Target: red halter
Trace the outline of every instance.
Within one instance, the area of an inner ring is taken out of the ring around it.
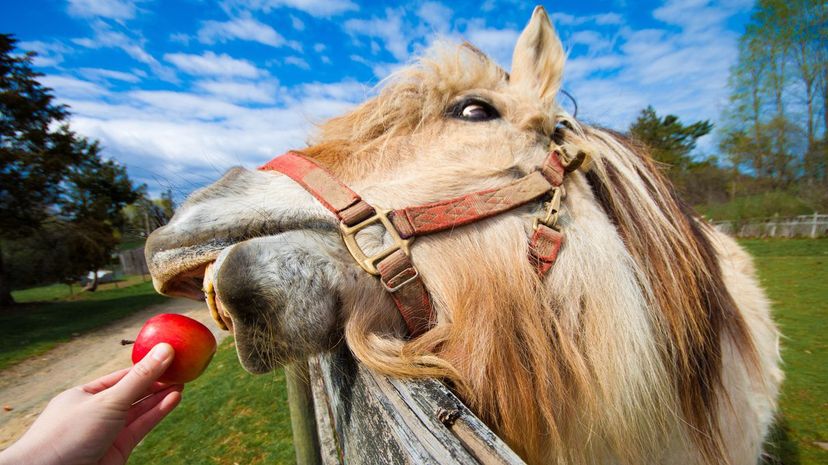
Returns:
[[[273,159],[258,169],[276,171],[286,175],[302,186],[338,218],[344,243],[358,264],[368,273],[379,276],[383,286],[391,295],[408,328],[410,337],[414,338],[424,333],[434,324],[434,313],[427,289],[410,258],[410,244],[416,237],[448,230],[500,214],[545,196],[551,195],[544,217],[535,218],[529,248],[529,261],[542,277],[553,265],[563,241],[563,235],[557,226],[558,212],[563,194],[562,185],[564,174],[577,168],[583,160],[582,154],[565,168],[558,150],[552,150],[541,168],[515,181],[498,188],[479,191],[451,199],[389,211],[373,207],[316,162],[296,152],[289,152]],[[367,256],[356,241],[356,233],[373,223],[381,223],[393,240],[393,245],[374,255]]]

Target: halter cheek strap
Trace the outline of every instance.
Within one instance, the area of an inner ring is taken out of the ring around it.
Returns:
[[[563,192],[562,184],[565,173],[572,170],[572,164],[565,167],[557,150],[552,150],[540,169],[499,188],[485,190],[446,200],[389,211],[373,207],[329,172],[314,161],[296,152],[289,152],[273,159],[258,169],[277,171],[297,182],[338,218],[344,243],[358,264],[368,273],[379,276],[381,283],[390,294],[406,324],[411,338],[421,335],[435,323],[433,307],[423,280],[410,259],[410,244],[416,237],[448,230],[500,214],[545,196],[550,196],[544,216],[535,219],[529,243],[529,261],[542,277],[552,266],[563,242],[563,234],[558,230],[557,219]],[[356,233],[373,224],[383,225],[394,243],[378,253],[367,255],[357,243]]]

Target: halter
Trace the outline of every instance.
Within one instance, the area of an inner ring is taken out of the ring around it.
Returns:
[[[420,275],[411,260],[410,249],[412,241],[417,237],[449,230],[500,214],[541,198],[549,197],[544,214],[533,220],[533,231],[529,240],[529,261],[542,278],[554,263],[563,242],[563,236],[557,224],[561,201],[565,195],[562,183],[565,174],[578,168],[586,157],[582,151],[564,166],[559,148],[553,148],[540,168],[504,186],[475,192],[451,199],[393,210],[381,209],[370,205],[328,171],[314,161],[297,152],[289,152],[273,159],[258,169],[279,172],[289,177],[305,189],[338,218],[343,241],[358,265],[367,273],[378,276],[385,290],[390,294],[406,324],[411,339],[421,335],[434,324],[434,312],[428,292]],[[357,242],[356,236],[359,231],[373,224],[381,224],[394,243],[374,255],[367,255]]]

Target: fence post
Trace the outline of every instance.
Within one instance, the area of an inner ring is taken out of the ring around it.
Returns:
[[[773,222],[771,228],[771,230],[769,236],[773,239],[776,235],[778,224],[779,218],[779,214],[775,213],[773,218]]]
[[[818,213],[814,211],[812,226],[810,236],[812,238],[816,238],[817,236],[817,231]]]
[[[286,380],[288,399],[295,452],[297,465],[321,465],[320,448],[316,424],[307,360],[303,360],[284,367]]]

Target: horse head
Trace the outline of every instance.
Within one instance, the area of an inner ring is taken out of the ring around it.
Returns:
[[[147,257],[156,288],[163,293],[203,299],[206,287],[218,322],[234,331],[240,363],[255,374],[332,348],[343,339],[357,359],[385,375],[409,377],[433,376],[451,380],[464,401],[520,454],[532,463],[673,463],[755,463],[772,416],[780,374],[775,350],[777,334],[747,255],[733,241],[710,228],[681,203],[645,151],[621,135],[577,122],[557,104],[566,54],[543,8],[537,8],[514,48],[511,72],[506,72],[471,45],[436,45],[417,62],[394,74],[379,93],[345,115],[327,121],[302,155],[322,166],[371,205],[391,210],[499,188],[538,170],[548,158],[551,146],[589,154],[588,162],[566,176],[557,226],[566,238],[552,270],[540,275],[527,258],[534,219],[546,208],[540,199],[488,218],[416,239],[409,254],[430,297],[434,315],[428,332],[409,339],[405,322],[380,280],[362,270],[343,243],[338,218],[301,185],[280,172],[234,168],[217,182],[192,194],[168,225],[153,232],[147,244]],[[365,252],[380,251],[391,242],[388,229],[377,223],[361,230],[355,239]]]

